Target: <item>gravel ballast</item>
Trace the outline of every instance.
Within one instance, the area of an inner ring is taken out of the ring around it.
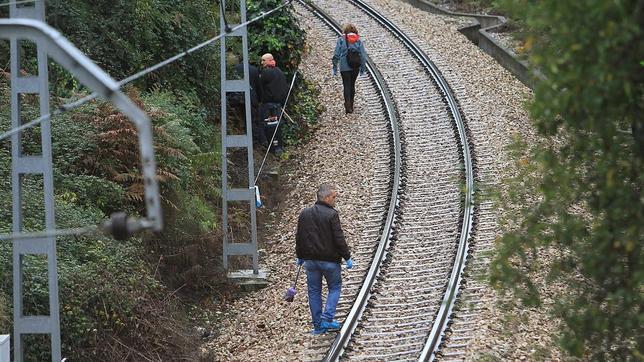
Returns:
[[[327,31],[313,26],[313,21],[301,15],[302,27],[306,30],[308,51],[300,69],[303,75],[321,88],[320,100],[327,108],[319,120],[320,127],[309,144],[289,150],[291,156],[284,166],[289,171],[279,177],[287,191],[277,210],[263,210],[276,216],[266,218],[270,225],[260,247],[266,250],[266,255],[260,259],[261,268],[270,271],[270,283],[267,288],[248,294],[225,306],[223,320],[215,338],[202,345],[201,353],[204,360],[299,360],[311,355],[308,349],[315,344],[315,338],[309,334],[311,327],[306,295],[305,278],[300,278],[297,297],[290,305],[281,300],[294,275],[294,232],[299,211],[314,202],[314,194],[319,182],[328,181],[338,184],[341,192],[338,209],[350,245],[359,242],[371,197],[370,192],[374,161],[369,126],[370,118],[360,99],[367,85],[363,80],[358,83],[356,113],[345,117],[343,110],[340,78],[331,76],[330,58],[334,43],[328,41]],[[510,174],[506,148],[512,134],[518,134],[529,142],[534,136],[523,103],[532,96],[525,86],[457,31],[457,25],[448,18],[422,12],[405,3],[396,1],[374,0],[369,3],[392,20],[418,44],[437,65],[456,94],[472,134],[481,181],[500,188],[500,180]],[[513,325],[517,330],[507,332],[508,324],[503,324],[503,310],[496,306],[496,299],[502,299],[489,289],[490,300],[482,309],[476,337],[469,346],[467,359],[476,359],[484,355],[506,359],[525,359],[535,355],[533,351],[552,348],[547,329],[555,323],[535,311],[521,311],[523,322]],[[493,240],[480,240],[479,243],[493,243]],[[369,38],[364,43],[369,53]],[[390,57],[396,54],[379,54]]]
[[[340,194],[337,205],[344,231],[350,247],[354,247],[360,240],[371,199],[371,192],[376,153],[372,144],[373,132],[383,132],[374,128],[372,116],[367,108],[363,96],[369,86],[368,78],[358,78],[355,114],[344,115],[341,78],[332,76],[330,61],[336,37],[329,38],[329,30],[311,27],[304,20],[301,25],[307,30],[307,52],[301,64],[300,73],[320,87],[320,101],[326,108],[319,118],[319,127],[309,144],[289,150],[290,158],[281,166],[289,172],[280,176],[280,181],[285,183],[283,188],[288,190],[277,210],[262,210],[275,214],[262,243],[268,255],[260,259],[260,268],[269,270],[271,282],[267,288],[247,295],[226,306],[226,314],[216,338],[205,344],[201,351],[204,360],[296,360],[307,359],[319,352],[314,351],[317,339],[327,338],[331,335],[317,337],[310,335],[311,325],[306,293],[305,275],[300,275],[295,302],[288,304],[282,300],[284,292],[295,276],[295,231],[299,212],[314,202],[318,184],[322,182],[332,182],[338,186]],[[362,262],[354,257],[355,263],[354,270],[348,271],[343,267],[343,278],[346,282],[351,273],[358,273],[367,267],[367,261]]]

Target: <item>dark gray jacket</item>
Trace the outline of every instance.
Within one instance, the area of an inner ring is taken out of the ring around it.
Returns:
[[[251,106],[258,106],[261,98],[261,88],[259,70],[253,65],[249,63],[249,80],[250,90]],[[242,63],[235,65],[235,70],[243,79],[243,64]]]
[[[285,75],[278,67],[266,67],[261,70],[260,76],[261,92],[260,102],[265,103],[276,103],[283,106],[286,101],[286,98],[288,94],[289,88]]]
[[[350,259],[350,252],[345,240],[344,234],[342,230],[338,213],[335,209],[325,203],[318,201],[312,206],[305,209],[300,213],[298,221],[296,237],[296,254],[298,258],[305,260],[321,260],[341,263],[343,257],[346,260]]]

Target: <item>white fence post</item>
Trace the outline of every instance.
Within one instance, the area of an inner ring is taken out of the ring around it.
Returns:
[[[0,362],[10,362],[10,335],[0,335]]]

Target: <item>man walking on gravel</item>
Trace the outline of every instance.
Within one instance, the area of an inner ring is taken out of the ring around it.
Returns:
[[[341,262],[343,257],[346,261],[347,269],[351,269],[353,264],[341,225],[338,212],[334,209],[338,193],[334,185],[327,184],[321,184],[317,192],[317,200],[314,205],[303,210],[299,216],[296,237],[296,265],[304,265],[307,275],[307,281],[309,304],[314,328],[312,334],[321,334],[331,329],[339,329],[341,325],[334,318],[341,291]],[[326,280],[328,291],[324,311],[322,311],[322,277]]]

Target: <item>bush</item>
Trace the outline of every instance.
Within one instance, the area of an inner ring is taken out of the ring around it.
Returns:
[[[320,92],[313,83],[303,78],[299,75],[298,81],[296,81],[291,98],[287,105],[287,113],[295,118],[292,120],[285,115],[283,119],[282,132],[285,142],[289,145],[297,145],[308,141],[317,122],[319,114],[323,111],[323,107],[318,103],[317,98]]]
[[[205,0],[198,0],[182,3],[180,7],[172,0],[135,1],[123,0],[115,1],[101,0],[90,3],[82,0],[53,0],[47,2],[47,22],[57,28],[77,47],[95,61],[114,78],[122,79],[138,71],[175,55],[215,35],[218,31],[216,11],[216,4]],[[205,105],[215,104],[211,101],[218,93],[218,60],[219,48],[210,46],[147,76],[137,83],[141,89],[150,89],[156,87],[181,91],[195,90]],[[52,78],[65,80],[70,78],[64,74],[54,72]]]
[[[68,174],[56,177],[56,184],[60,198],[68,202],[91,208],[97,208],[109,215],[114,212],[128,210],[122,206],[126,204],[124,188],[120,184],[92,175],[76,175]]]
[[[58,238],[58,266],[61,308],[61,321],[64,355],[76,360],[100,359],[105,360],[123,360],[133,350],[148,358],[173,355],[189,359],[192,344],[176,302],[165,288],[155,277],[155,266],[145,262],[148,255],[140,239],[118,242],[105,237],[78,236]],[[125,196],[125,185],[91,173],[86,159],[102,150],[97,144],[103,123],[122,119],[103,102],[96,102],[54,120],[52,124],[55,178],[57,228],[62,228],[95,225],[105,220],[105,213],[122,208]],[[25,265],[25,309],[30,313],[48,314],[46,262],[43,258],[27,257]],[[26,230],[39,230],[43,228],[42,181],[30,177],[24,184],[24,226]],[[0,178],[3,186],[0,192],[0,232],[9,232],[11,228],[10,148],[4,143],[0,149]],[[157,120],[159,131],[170,135],[164,140],[171,144],[159,148],[179,147],[199,153],[194,142],[177,145],[181,135],[190,135],[189,131],[172,124],[178,116],[158,109],[152,109],[153,119]],[[0,242],[0,298],[12,295],[12,255],[10,242]],[[28,360],[48,359],[49,348],[44,339],[29,340]],[[10,331],[11,327],[11,308],[0,312],[0,328]],[[195,109],[194,113],[183,110],[179,117],[193,113],[193,126],[201,129],[204,113]],[[138,159],[133,156],[122,161],[132,161],[121,170],[136,172]],[[1,103],[9,98],[6,83],[0,82]],[[0,117],[3,123],[7,122],[9,107],[0,107]],[[177,158],[160,151],[167,159],[161,165],[175,163]],[[166,108],[170,102],[179,103],[165,94],[160,96]],[[34,99],[24,103],[27,112],[34,112]],[[118,164],[111,155],[104,160],[113,166]],[[188,159],[184,158],[182,167],[189,171]],[[35,142],[27,140],[29,146],[35,146]],[[9,301],[2,306],[13,304]],[[190,209],[186,202],[185,209]]]
[[[74,360],[96,359],[111,360],[126,358],[129,347],[148,357],[174,354],[183,355],[190,343],[186,338],[190,334],[180,326],[182,316],[175,311],[175,301],[167,296],[167,291],[154,277],[154,272],[148,264],[140,261],[146,257],[140,240],[134,239],[122,243],[105,237],[85,236],[58,238],[58,268],[61,309],[61,329],[64,355]],[[31,314],[48,314],[48,297],[46,273],[46,259],[29,257],[25,261],[25,284],[24,295],[25,311]],[[57,197],[56,204],[56,218],[60,228],[97,224],[105,218],[99,210],[79,207]],[[0,298],[12,294],[12,263],[11,244],[3,241],[0,245],[0,275],[6,276],[0,280]],[[47,357],[49,346],[35,341],[43,345],[31,345],[26,360],[41,360]],[[42,191],[27,187],[25,191],[26,210],[43,208],[34,193]],[[0,328],[9,329],[11,322],[1,315],[10,315],[10,310],[0,310]],[[38,225],[41,221],[35,220],[32,212],[25,217],[25,225]],[[0,231],[7,232],[10,226],[3,214]],[[4,188],[0,195],[3,200],[11,198]]]
[[[10,307],[12,302],[5,292],[4,290],[0,290],[0,334],[12,334],[11,328],[12,322],[12,316],[10,312]]]
[[[264,18],[254,23],[249,26],[249,53],[251,57],[251,61],[258,61],[263,53],[272,53],[279,67],[288,73],[292,73],[299,65],[304,47],[305,39],[305,33],[299,26],[295,17],[292,12],[292,5],[288,5],[269,16]],[[265,11],[276,7],[284,2],[281,0],[251,0],[247,2],[249,20],[258,15],[261,11]]]
[[[545,33],[549,34],[547,41],[539,40],[540,47],[534,47],[530,62],[543,71],[546,78],[536,87],[531,112],[539,132],[546,140],[542,145],[535,145],[531,157],[523,160],[524,177],[535,176],[527,179],[516,179],[514,191],[517,199],[522,199],[522,185],[528,185],[536,191],[531,198],[538,201],[524,207],[514,229],[500,240],[499,253],[492,265],[492,280],[497,286],[514,290],[526,304],[538,305],[541,298],[528,271],[539,270],[541,265],[535,252],[543,247],[557,250],[554,262],[547,270],[549,281],[566,283],[567,291],[556,296],[557,305],[553,313],[562,320],[561,344],[571,355],[597,360],[612,359],[616,360],[641,359],[644,346],[644,323],[642,286],[644,281],[644,259],[640,243],[644,230],[644,202],[641,196],[644,179],[644,100],[644,75],[642,60],[644,41],[641,23],[643,8],[640,1],[603,2],[590,1],[523,1],[513,1],[515,15],[522,16],[534,39]]]

